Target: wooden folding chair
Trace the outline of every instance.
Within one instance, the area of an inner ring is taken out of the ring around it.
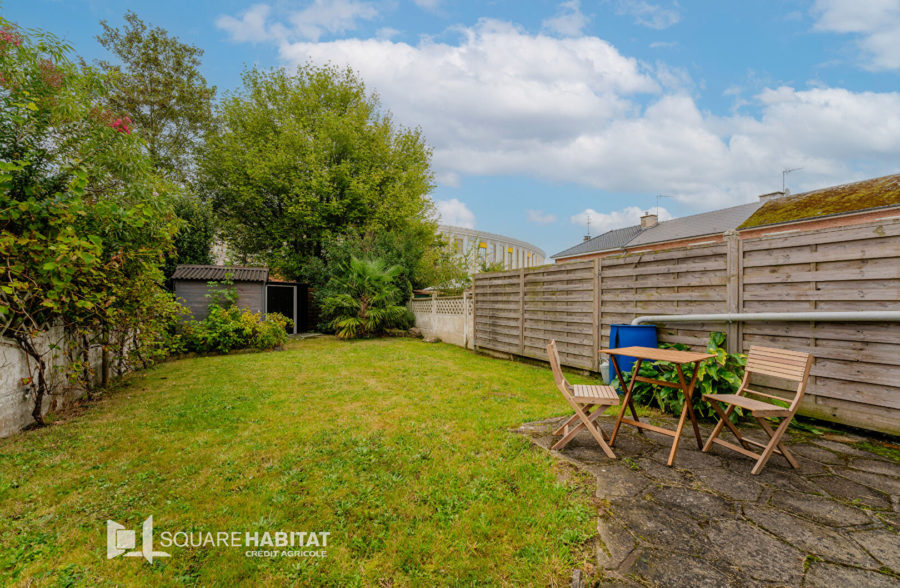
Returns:
[[[552,449],[556,450],[564,448],[576,435],[583,428],[587,429],[601,447],[608,457],[615,459],[615,455],[607,443],[607,439],[604,433],[597,427],[595,422],[608,406],[619,405],[619,398],[614,388],[610,386],[596,385],[578,385],[572,386],[565,378],[560,367],[559,357],[555,340],[551,340],[547,346],[547,350],[556,385],[575,413],[553,432],[554,436],[562,434],[562,438],[553,445]]]
[[[752,346],[749,352],[744,377],[737,394],[717,394],[703,395],[704,400],[710,402],[720,419],[703,448],[705,453],[716,443],[752,458],[758,458],[751,474],[759,473],[774,452],[784,456],[793,468],[799,467],[795,458],[780,441],[797,410],[804,393],[814,357],[807,353],[756,346]],[[769,442],[765,444],[743,437],[729,418],[735,407],[749,410],[769,438]],[[771,376],[796,383],[796,391],[780,396],[760,392],[747,387],[753,373]],[[717,438],[726,425],[742,445],[737,445]],[[774,432],[766,419],[781,417],[781,422]],[[750,450],[751,445],[763,449],[761,454]],[[786,407],[775,403],[776,401],[790,404]],[[724,412],[719,403],[729,405]]]

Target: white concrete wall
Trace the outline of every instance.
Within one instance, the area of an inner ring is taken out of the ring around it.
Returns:
[[[31,414],[34,403],[33,397],[26,379],[34,376],[33,363],[30,370],[27,357],[18,349],[13,341],[0,338],[0,437],[5,437],[20,431],[34,422]],[[62,328],[54,328],[39,338],[39,349],[45,356],[47,363],[52,366],[49,375],[51,394],[45,395],[42,406],[42,414],[61,409],[83,395],[83,390],[71,386],[67,380],[65,372],[66,361],[64,336]],[[90,360],[97,378],[99,376],[103,351],[98,347],[91,349]],[[58,349],[50,349],[51,344],[56,345]]]
[[[474,348],[473,336],[474,322],[471,296],[467,292],[464,296],[446,297],[439,297],[427,299],[417,299],[410,302],[409,306],[416,318],[416,325],[423,333],[425,337],[436,337],[445,342],[470,349]]]

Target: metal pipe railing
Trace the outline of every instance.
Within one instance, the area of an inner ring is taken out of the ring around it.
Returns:
[[[833,312],[775,312],[741,313],[698,314],[678,315],[648,315],[636,317],[631,324],[635,325],[648,323],[687,322],[737,322],[760,321],[780,322],[787,321],[799,322],[816,321],[845,322],[900,322],[900,311],[837,311]]]

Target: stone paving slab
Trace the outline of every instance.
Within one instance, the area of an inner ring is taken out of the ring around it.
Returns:
[[[801,466],[795,470],[780,456],[774,455],[759,476],[750,473],[754,461],[716,445],[709,454],[698,451],[691,429],[686,429],[673,467],[665,466],[672,438],[623,425],[614,447],[618,460],[607,459],[590,435],[583,431],[562,452],[550,451],[597,478],[597,496],[605,506],[598,518],[598,543],[595,574],[584,583],[589,586],[707,586],[900,587],[900,463],[849,444],[867,440],[859,434],[828,434],[823,437],[789,431],[785,439]],[[563,419],[559,418],[523,425],[518,431],[548,452],[555,439],[550,433]],[[655,423],[674,429],[674,420],[656,416]],[[612,418],[601,417],[600,427],[610,433]],[[704,439],[712,427],[700,425]]]

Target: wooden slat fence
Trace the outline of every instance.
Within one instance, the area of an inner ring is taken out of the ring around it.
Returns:
[[[558,340],[562,364],[595,371],[599,366],[595,350],[608,344],[610,324],[629,323],[639,315],[744,312],[900,310],[900,218],[816,231],[791,231],[743,239],[736,233],[726,234],[723,241],[670,250],[622,254],[591,260],[474,276],[475,347],[544,360],[547,340]],[[676,323],[659,325],[660,341],[684,343],[700,349],[714,330],[727,332],[730,351],[745,351],[754,344],[811,352],[816,359],[801,413],[871,429],[900,434],[900,323],[750,322],[728,324]]]
[[[739,308],[744,312],[900,310],[900,219],[794,234],[778,234],[741,240],[741,288]],[[888,432],[900,433],[900,323],[811,322],[807,323],[743,323],[739,335],[743,349],[758,344],[809,352],[815,357],[808,390],[800,413],[825,419]]]
[[[658,314],[727,313],[726,297],[727,265],[725,243],[716,243],[682,249],[611,256],[602,259],[600,304],[601,314],[600,330],[602,347],[609,345],[610,324],[629,324],[636,316]],[[705,345],[711,330],[725,330],[723,325],[678,323],[677,328],[673,325],[662,325],[658,332],[660,341],[700,346]]]

